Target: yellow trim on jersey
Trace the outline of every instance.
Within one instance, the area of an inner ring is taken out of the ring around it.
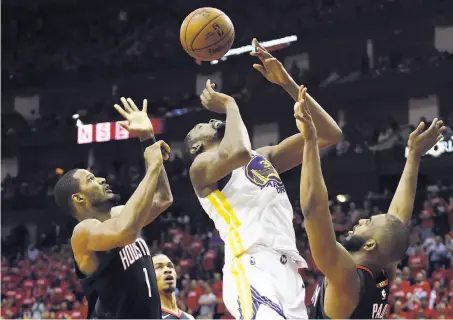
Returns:
[[[206,197],[214,207],[219,214],[224,220],[229,227],[228,238],[228,242],[234,257],[237,257],[242,254],[245,250],[238,229],[241,225],[241,224],[232,207],[223,194],[220,190],[216,190]]]
[[[240,308],[242,312],[242,319],[251,319],[253,315],[253,302],[252,298],[250,285],[245,269],[239,258],[234,257],[232,264],[232,273],[236,283],[237,291],[238,291]]]

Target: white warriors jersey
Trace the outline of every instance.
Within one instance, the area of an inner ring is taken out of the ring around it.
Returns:
[[[258,249],[263,247],[280,252],[295,260],[300,261],[301,267],[306,267],[306,261],[299,255],[296,245],[293,223],[293,209],[289,200],[284,186],[276,170],[269,161],[254,151],[253,156],[247,165],[233,171],[229,180],[221,192],[217,189],[205,198],[198,198],[205,211],[214,222],[216,228],[225,244],[225,264],[229,264],[233,258],[238,256],[250,249]]]

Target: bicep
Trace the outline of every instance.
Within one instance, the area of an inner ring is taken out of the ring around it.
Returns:
[[[218,181],[226,176],[234,170],[248,163],[252,156],[251,152],[245,151],[243,153],[229,154],[215,151],[217,152],[208,152],[200,155],[196,158],[190,169],[190,176],[193,184],[198,187],[205,187],[218,182]]]
[[[269,160],[277,171],[278,173],[282,173],[291,169],[301,164],[302,160],[304,145],[304,140],[301,134],[296,134],[285,139],[278,144],[274,146],[267,146],[257,149],[257,152]],[[321,138],[318,138],[318,145],[320,149],[325,148],[333,144]]]

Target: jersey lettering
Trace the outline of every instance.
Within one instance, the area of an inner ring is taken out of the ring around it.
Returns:
[[[374,303],[373,306],[372,315],[372,319],[384,319],[384,316],[385,318],[387,312],[388,304],[382,304],[384,303],[377,304],[379,303]]]
[[[139,259],[144,256],[150,256],[150,252],[148,247],[143,239],[138,238],[134,243],[124,246],[119,252],[120,257],[123,265],[124,270],[127,270],[133,263]]]

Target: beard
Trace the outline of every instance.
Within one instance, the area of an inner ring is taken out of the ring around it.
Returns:
[[[342,244],[347,251],[350,252],[359,252],[367,240],[364,237],[356,235],[351,235],[347,237],[342,241]]]
[[[91,201],[93,207],[98,208],[96,209],[104,210],[109,209],[118,204],[120,200],[120,195],[115,193],[111,193],[106,197],[98,198]]]

